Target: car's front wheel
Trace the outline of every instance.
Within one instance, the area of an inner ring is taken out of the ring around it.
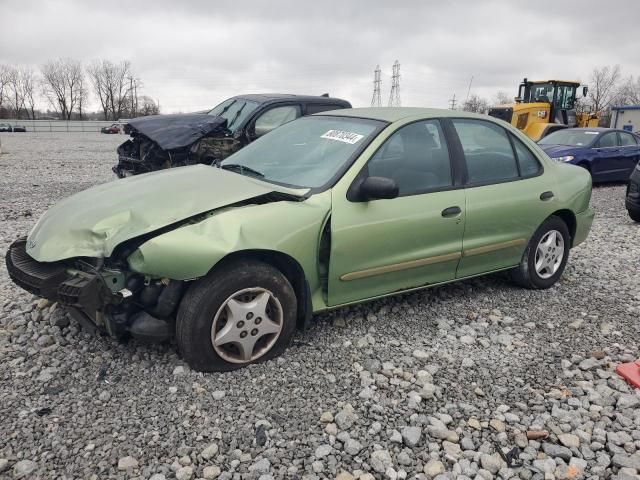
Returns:
[[[568,259],[571,238],[566,223],[560,218],[556,216],[551,216],[539,227],[531,238],[526,248],[519,266],[512,271],[512,276],[517,283],[525,288],[536,289],[545,289],[554,285],[563,273]]]
[[[287,279],[280,271],[269,265],[258,261],[238,261],[215,270],[192,285],[181,301],[177,319],[176,334],[179,350],[192,368],[202,371],[226,371],[273,358],[281,354],[287,347],[295,330],[297,305],[294,290]]]

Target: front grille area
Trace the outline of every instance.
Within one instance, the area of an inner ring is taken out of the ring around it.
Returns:
[[[7,252],[5,259],[8,272],[10,277],[15,284],[35,295],[50,299],[55,300],[57,296],[57,289],[60,283],[64,281],[67,277],[66,268],[59,263],[55,262],[50,263],[37,261],[28,255],[26,251],[26,238],[21,238],[12,244]]]

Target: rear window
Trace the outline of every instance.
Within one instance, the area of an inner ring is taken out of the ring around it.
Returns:
[[[469,119],[454,119],[453,123],[461,143],[467,164],[468,178],[470,184],[499,182],[519,178],[517,163],[506,131],[502,128],[489,122]]]
[[[628,133],[618,132],[621,147],[622,146],[636,146],[637,144],[635,137],[631,134]]]

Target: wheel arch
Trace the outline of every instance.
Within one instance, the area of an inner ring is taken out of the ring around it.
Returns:
[[[550,216],[556,216],[560,218],[566,224],[570,234],[571,240],[570,246],[573,247],[573,240],[575,237],[577,225],[576,216],[571,210],[567,209],[563,209],[555,211]]]
[[[297,302],[297,328],[304,330],[309,326],[313,311],[310,288],[303,269],[297,260],[285,253],[272,250],[254,249],[249,249],[232,252],[219,261],[209,272],[214,272],[221,267],[240,260],[256,260],[267,264],[279,270],[287,279],[293,287]]]

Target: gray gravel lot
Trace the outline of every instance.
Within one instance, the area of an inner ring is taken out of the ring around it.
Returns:
[[[640,397],[612,371],[618,362],[635,360],[638,355],[640,299],[640,226],[632,223],[624,211],[624,185],[596,186],[592,202],[598,213],[588,242],[573,250],[563,280],[550,291],[527,291],[514,286],[501,274],[357,306],[316,317],[311,329],[296,336],[293,346],[279,359],[230,373],[202,375],[185,367],[171,345],[154,346],[96,338],[81,331],[56,305],[47,305],[11,284],[3,264],[0,278],[0,478],[176,478],[181,480],[200,478],[341,478],[535,479],[596,478],[640,479]],[[27,231],[47,206],[90,185],[115,180],[110,170],[121,134],[0,134],[4,153],[0,157],[0,251]],[[515,464],[510,469],[500,455],[515,449]]]

